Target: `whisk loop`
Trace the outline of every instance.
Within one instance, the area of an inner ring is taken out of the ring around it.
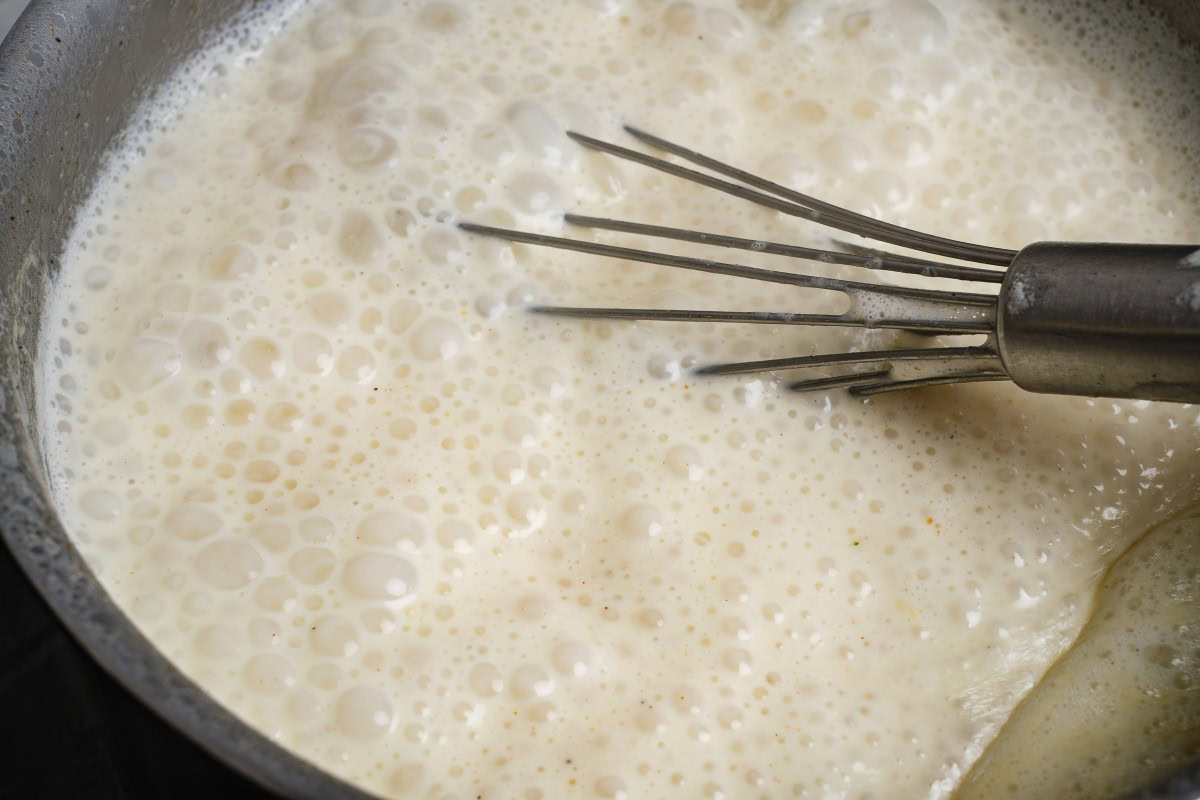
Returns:
[[[739,264],[463,222],[458,227],[477,235],[625,260],[800,287],[842,292],[851,302],[843,314],[811,314],[782,311],[734,311],[536,306],[530,312],[567,317],[651,321],[747,323],[892,328],[927,334],[989,334],[985,344],[968,347],[937,347],[804,356],[702,366],[695,373],[714,375],[868,365],[867,369],[794,382],[789,387],[797,391],[844,388],[861,395],[932,385],[1008,379],[996,342],[997,294],[893,286],[758,268]],[[580,145],[827,227],[909,249],[986,266],[973,266],[888,252],[840,242],[837,251],[641,223],[566,213],[568,225],[875,270],[999,285],[1004,279],[1004,271],[988,267],[1007,267],[1018,252],[963,242],[886,223],[821,201],[640,130],[626,126],[626,131],[642,142],[709,171],[700,170],[574,132],[567,134]]]

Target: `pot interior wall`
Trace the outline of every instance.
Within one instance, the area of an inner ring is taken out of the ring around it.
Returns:
[[[24,15],[0,51],[0,305],[0,527],[10,549],[59,616],[96,659],[155,710],[223,760],[275,791],[297,798],[367,797],[279,748],[245,726],[172,668],[114,605],[70,543],[56,518],[47,488],[34,417],[40,327],[47,288],[59,269],[57,257],[77,206],[86,197],[104,154],[130,119],[137,102],[242,8],[264,4],[249,0],[41,0]],[[1185,37],[1200,42],[1200,4],[1192,0],[1159,0],[1158,4]],[[1142,797],[1181,798],[1200,785],[1199,765],[1176,783],[1151,788]]]

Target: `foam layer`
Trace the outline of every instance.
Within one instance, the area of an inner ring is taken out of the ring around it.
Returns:
[[[887,346],[900,334],[758,326],[582,323],[523,314],[531,302],[836,312],[844,297],[474,239],[453,226],[459,218],[563,234],[562,209],[821,246],[827,232],[577,148],[565,128],[618,140],[627,121],[817,195],[901,223],[1008,247],[1043,238],[1188,241],[1198,215],[1194,67],[1160,24],[1132,11],[1097,16],[1068,3],[1047,12],[997,2],[467,3],[351,1],[300,7],[273,38],[256,29],[206,56],[149,110],[78,219],[45,329],[43,403],[48,456],[65,523],[112,595],[179,667],[266,734],[331,771],[390,797],[946,797],[1019,701],[1084,625],[1100,575],[1146,526],[1194,498],[1200,418],[1193,407],[1028,396],[1008,386],[967,386],[869,400],[788,395],[785,376],[698,380],[687,372],[696,363]],[[804,264],[827,275],[879,279],[850,268]],[[771,256],[746,252],[740,262],[792,269]],[[632,236],[603,234],[604,241],[646,247]]]

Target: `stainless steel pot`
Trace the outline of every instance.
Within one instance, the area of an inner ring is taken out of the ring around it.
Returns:
[[[0,528],[7,546],[65,625],[100,664],[157,713],[223,761],[273,791],[294,798],[365,798],[369,797],[289,753],[252,730],[176,670],[115,606],[70,542],[55,513],[46,482],[46,468],[37,435],[35,393],[40,324],[47,287],[60,268],[57,259],[77,205],[86,197],[103,155],[123,129],[140,99],[213,33],[250,5],[261,11],[265,0],[35,0],[0,48]],[[1146,800],[1182,800],[1200,794],[1200,763],[1135,795]],[[1195,0],[1155,0],[1184,37],[1200,43],[1200,3]]]

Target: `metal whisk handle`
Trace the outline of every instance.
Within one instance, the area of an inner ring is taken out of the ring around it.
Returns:
[[[997,319],[998,347],[1006,372],[1017,385],[1034,392],[1200,403],[1200,246],[1041,242],[1022,249],[1010,264],[1001,287]]]

